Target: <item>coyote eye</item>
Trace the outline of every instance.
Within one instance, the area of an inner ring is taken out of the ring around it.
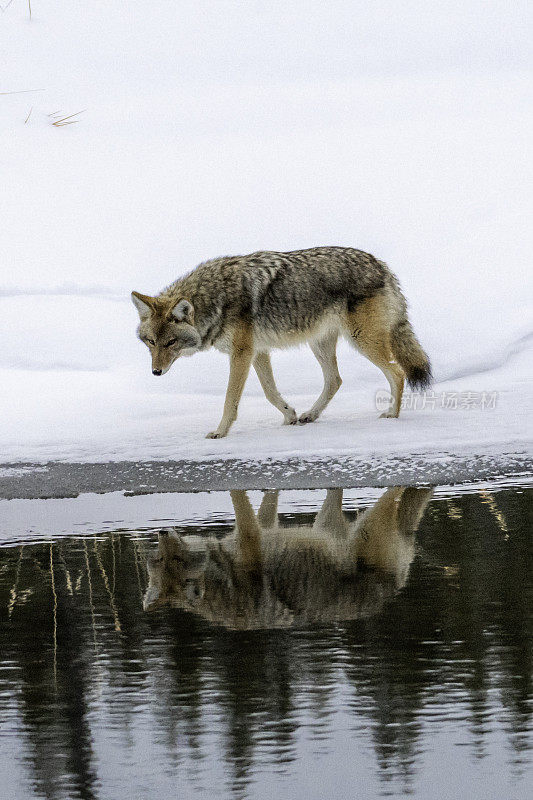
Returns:
[[[164,347],[168,348],[169,347],[173,345],[174,345],[177,341],[176,337],[165,344]]]
[[[149,338],[147,338],[146,337],[145,342],[153,346],[155,345],[155,341]]]

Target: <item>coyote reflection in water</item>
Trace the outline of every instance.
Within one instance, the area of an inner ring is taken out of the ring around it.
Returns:
[[[245,491],[231,491],[236,521],[234,531],[221,540],[211,537],[181,536],[173,531],[160,531],[157,554],[148,561],[149,584],[144,599],[144,610],[152,610],[166,604],[191,611],[216,624],[232,629],[283,628],[305,623],[352,619],[377,613],[406,582],[415,551],[415,534],[433,489],[395,487],[387,490],[375,504],[351,523],[342,512],[342,489],[330,489],[312,525],[283,526],[279,524],[277,511],[278,491],[266,491],[256,516]]]

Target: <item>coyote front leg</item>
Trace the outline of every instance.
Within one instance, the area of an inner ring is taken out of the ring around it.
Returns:
[[[289,406],[280,394],[275,383],[269,353],[265,352],[258,352],[255,357],[253,364],[258,377],[266,397],[269,402],[282,412],[284,419],[284,424],[296,424],[298,420],[295,409]]]
[[[333,333],[326,336],[321,340],[310,343],[311,348],[321,367],[324,378],[324,384],[323,391],[310,410],[302,414],[299,418],[299,422],[303,424],[315,421],[326,407],[341,386],[342,382],[338,369],[336,356],[337,334]]]
[[[207,434],[206,438],[216,439],[225,437],[236,418],[238,407],[253,358],[253,335],[249,326],[243,324],[235,330],[230,357],[230,373],[222,418],[217,429]]]

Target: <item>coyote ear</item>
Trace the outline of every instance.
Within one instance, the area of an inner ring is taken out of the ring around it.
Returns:
[[[152,297],[140,294],[140,293],[133,291],[131,294],[131,299],[137,310],[141,319],[149,315],[154,309],[154,300]]]
[[[185,299],[181,299],[173,308],[171,312],[172,316],[179,321],[185,321],[192,325],[194,322],[194,311],[193,307],[191,303]]]

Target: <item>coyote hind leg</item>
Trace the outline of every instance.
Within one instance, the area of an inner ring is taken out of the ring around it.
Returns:
[[[319,416],[329,403],[340,387],[342,382],[338,369],[336,354],[336,349],[338,334],[334,332],[317,341],[311,342],[310,346],[322,369],[324,380],[324,386],[322,392],[310,410],[302,414],[299,418],[299,423],[307,423],[314,422]]]
[[[387,379],[391,390],[392,401],[388,410],[379,416],[385,418],[397,418],[400,411],[405,375],[403,370],[394,357],[390,343],[390,326],[386,324],[380,309],[373,300],[369,300],[357,311],[347,315],[347,337],[351,344],[381,370]]]

